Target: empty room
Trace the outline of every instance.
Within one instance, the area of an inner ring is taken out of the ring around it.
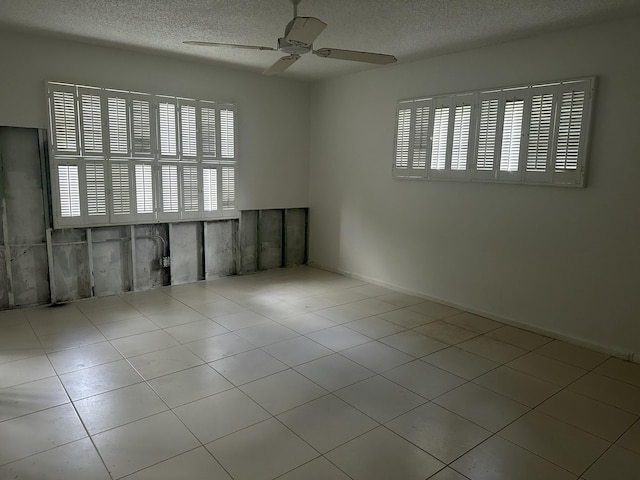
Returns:
[[[637,480],[640,476],[640,101],[640,1],[410,0],[139,0],[0,0],[0,480],[351,480]]]

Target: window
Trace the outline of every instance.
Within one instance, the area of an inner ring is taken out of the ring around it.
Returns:
[[[396,113],[396,125],[393,171],[394,178],[407,178],[524,183],[575,186],[584,186],[590,115],[595,78],[573,80],[463,93],[429,98],[419,98],[400,101]]]
[[[234,105],[205,101],[51,82],[47,86],[50,124],[51,172],[54,213],[54,224],[56,228],[120,224],[146,223],[236,217],[236,121]]]

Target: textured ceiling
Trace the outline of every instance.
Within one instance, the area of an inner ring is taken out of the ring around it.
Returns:
[[[283,55],[278,52],[230,49],[184,45],[182,40],[195,40],[273,46],[292,16],[292,7],[289,0],[0,0],[0,26],[71,38],[77,40],[183,56],[261,72]],[[393,54],[402,62],[585,24],[633,15],[640,15],[640,0],[301,0],[298,15],[318,17],[329,25],[315,42],[314,48],[331,47]],[[325,59],[306,54],[284,74],[290,78],[313,80],[377,67],[359,63]]]

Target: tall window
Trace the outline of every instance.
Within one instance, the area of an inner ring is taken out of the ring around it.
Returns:
[[[47,82],[51,142],[51,173],[54,211],[55,228],[207,219],[236,216],[236,136],[235,107],[229,104],[52,82]]]
[[[397,106],[393,174],[397,178],[412,178],[584,186],[590,114],[593,97],[594,78],[587,78],[455,94],[437,97],[425,97],[400,101]]]

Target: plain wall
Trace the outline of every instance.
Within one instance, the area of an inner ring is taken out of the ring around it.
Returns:
[[[45,81],[56,81],[232,103],[237,104],[238,132],[238,209],[261,209],[306,207],[308,202],[309,110],[309,85],[303,82],[264,76],[251,72],[214,66],[205,63],[181,60],[171,57],[38,36],[14,31],[0,30],[0,126],[34,127],[47,128]]]
[[[640,43],[640,18],[571,30],[313,83],[311,94],[310,229],[310,262],[476,311],[621,353],[640,353],[640,136],[638,110],[640,103],[640,65],[637,48]],[[598,76],[587,189],[517,185],[393,180],[391,175],[396,103],[398,99],[589,76]]]

